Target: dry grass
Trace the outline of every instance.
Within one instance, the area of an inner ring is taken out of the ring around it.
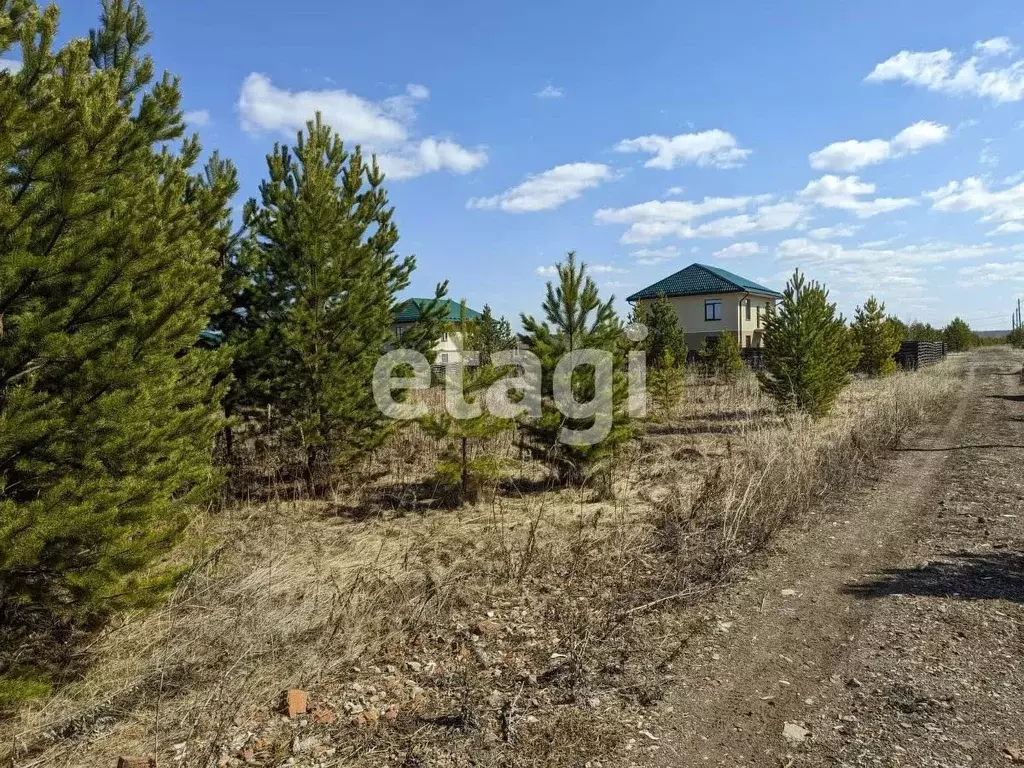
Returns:
[[[645,707],[659,698],[664,670],[700,622],[680,607],[699,602],[783,526],[849,480],[959,386],[955,360],[916,374],[853,384],[832,416],[817,423],[777,412],[760,394],[752,375],[728,386],[692,379],[677,415],[652,426],[616,464],[614,501],[594,501],[588,491],[545,487],[543,469],[528,465],[488,503],[456,510],[434,509],[428,480],[438,446],[415,430],[406,431],[357,473],[341,479],[334,499],[313,502],[287,496],[284,482],[272,498],[233,504],[194,523],[193,572],[159,613],[128,618],[88,648],[89,672],[7,722],[0,736],[16,766],[114,765],[118,754],[142,752],[185,767],[228,764],[246,749],[259,764],[276,765],[297,751],[297,760],[329,765],[470,765],[545,765],[560,765],[623,748],[624,720],[635,730]],[[309,690],[324,722],[284,722],[272,712],[280,692],[292,685]],[[518,458],[514,440],[506,436],[483,449]]]

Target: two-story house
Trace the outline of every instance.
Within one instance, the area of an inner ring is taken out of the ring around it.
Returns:
[[[469,322],[482,318],[481,312],[465,307],[465,318],[462,317],[462,303],[444,298],[444,318],[447,324],[440,338],[436,342],[432,350],[436,353],[435,365],[442,366],[449,363],[462,364],[461,353],[463,346],[458,324],[464,319]],[[392,329],[399,341],[406,330],[422,318],[424,310],[430,307],[437,299],[411,298],[406,300],[400,306]]]
[[[663,295],[675,309],[681,326],[684,330],[688,349],[697,350],[705,338],[716,339],[720,333],[733,333],[742,348],[760,348],[763,344],[763,318],[767,307],[782,297],[780,293],[721,268],[696,263],[627,297],[627,301],[633,304],[656,301]]]

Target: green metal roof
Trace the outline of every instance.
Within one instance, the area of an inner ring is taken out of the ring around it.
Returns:
[[[409,323],[418,321],[422,318],[423,310],[432,306],[438,300],[423,298],[410,298],[403,302],[399,307],[395,323]],[[446,313],[443,319],[452,322],[459,322],[461,318],[461,303],[449,299],[445,299],[441,302],[445,305]],[[483,317],[481,313],[466,306],[466,320],[475,320]]]
[[[670,297],[741,292],[747,292],[781,298],[781,294],[773,290],[721,268],[696,263],[627,297],[627,301],[632,302],[643,299],[654,299],[662,295]]]

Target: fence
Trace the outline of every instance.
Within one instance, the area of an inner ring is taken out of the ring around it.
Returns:
[[[895,356],[897,362],[902,368],[915,370],[924,365],[930,365],[942,360],[947,355],[947,348],[944,342],[908,341],[902,343],[899,350]]]

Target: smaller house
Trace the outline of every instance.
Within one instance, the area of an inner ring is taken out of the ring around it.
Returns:
[[[782,296],[778,292],[721,268],[696,263],[627,297],[628,302],[635,304],[657,301],[663,295],[676,311],[680,325],[684,330],[688,349],[697,350],[706,338],[716,342],[719,335],[726,332],[734,334],[741,348],[752,349],[763,347],[763,319],[766,309]]]
[[[482,317],[481,312],[465,307],[465,318],[462,317],[462,303],[448,299],[441,299],[444,306],[444,318],[449,324],[432,349],[437,353],[435,365],[456,364],[461,363],[461,352],[463,345],[461,335],[457,329],[457,324],[463,320],[474,321]],[[397,338],[401,339],[407,329],[422,319],[425,310],[429,309],[438,299],[410,298],[400,304],[392,330]]]

